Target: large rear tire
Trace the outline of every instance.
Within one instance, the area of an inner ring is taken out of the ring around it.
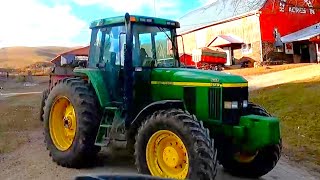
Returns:
[[[62,79],[55,87],[53,87],[45,103],[44,114],[43,118],[45,131],[44,132],[46,145],[54,162],[61,166],[77,168],[87,166],[90,161],[94,159],[95,155],[99,152],[100,148],[94,145],[100,122],[101,117],[100,108],[94,90],[85,81],[75,78]]]
[[[170,110],[164,110],[155,112],[152,116],[145,121],[139,129],[136,137],[135,150],[135,160],[137,168],[140,173],[166,178],[183,179],[188,179],[211,180],[215,178],[217,171],[217,167],[216,150],[212,139],[210,138],[209,131],[203,127],[202,123],[197,121],[195,117],[181,110],[172,109]]]
[[[262,176],[270,172],[276,165],[280,158],[282,149],[282,144],[280,140],[280,143],[275,145],[268,146],[261,149],[254,154],[248,154],[241,152],[236,152],[230,143],[229,145],[225,144],[219,151],[221,159],[219,160],[223,167],[232,174],[237,176],[253,178],[257,178]],[[265,109],[258,105],[249,102],[248,109],[250,114],[265,116],[272,116]]]

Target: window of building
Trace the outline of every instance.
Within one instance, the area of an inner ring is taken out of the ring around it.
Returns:
[[[278,46],[276,47],[275,48],[275,52],[284,52],[284,46]]]
[[[246,44],[242,44],[241,51],[242,49],[242,54],[248,54],[252,53],[252,44],[250,43]]]

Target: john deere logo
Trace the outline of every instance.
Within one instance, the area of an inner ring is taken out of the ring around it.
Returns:
[[[210,82],[219,82],[219,79],[215,78],[210,80],[212,81]]]

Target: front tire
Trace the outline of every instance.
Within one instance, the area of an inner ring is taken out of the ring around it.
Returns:
[[[280,143],[262,148],[255,154],[251,154],[249,155],[245,153],[241,152],[235,152],[231,144],[225,144],[221,151],[218,153],[221,153],[221,157],[220,162],[227,171],[234,175],[243,177],[256,178],[260,177],[270,172],[276,165],[280,158],[282,149],[282,144],[280,139]],[[256,115],[266,116],[270,117],[272,115],[265,110],[265,109],[258,105],[249,102],[248,107],[248,113]]]
[[[170,110],[164,110],[155,112],[152,116],[145,121],[140,128],[136,137],[135,150],[135,159],[137,168],[140,173],[167,178],[182,179],[190,179],[211,180],[215,178],[217,172],[216,165],[217,167],[216,150],[213,141],[210,137],[208,130],[203,127],[202,123],[198,122],[195,117],[181,110],[174,109]]]
[[[46,145],[54,162],[55,162],[59,165],[66,167],[79,168],[87,165],[89,161],[93,160],[100,148],[94,145],[96,136],[99,126],[101,117],[100,108],[94,92],[90,85],[81,79],[71,78],[61,80],[55,87],[53,87],[45,102],[44,115],[44,122],[45,130],[44,132]]]

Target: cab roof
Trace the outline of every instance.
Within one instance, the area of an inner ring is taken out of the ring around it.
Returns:
[[[180,28],[180,24],[179,22],[167,19],[158,18],[154,17],[143,16],[137,15],[130,15],[130,21],[134,23],[148,24],[155,25],[166,26],[176,28]],[[90,27],[91,29],[105,26],[109,26],[123,24],[125,23],[125,16],[118,16],[116,17],[112,17],[96,20],[91,23]]]

